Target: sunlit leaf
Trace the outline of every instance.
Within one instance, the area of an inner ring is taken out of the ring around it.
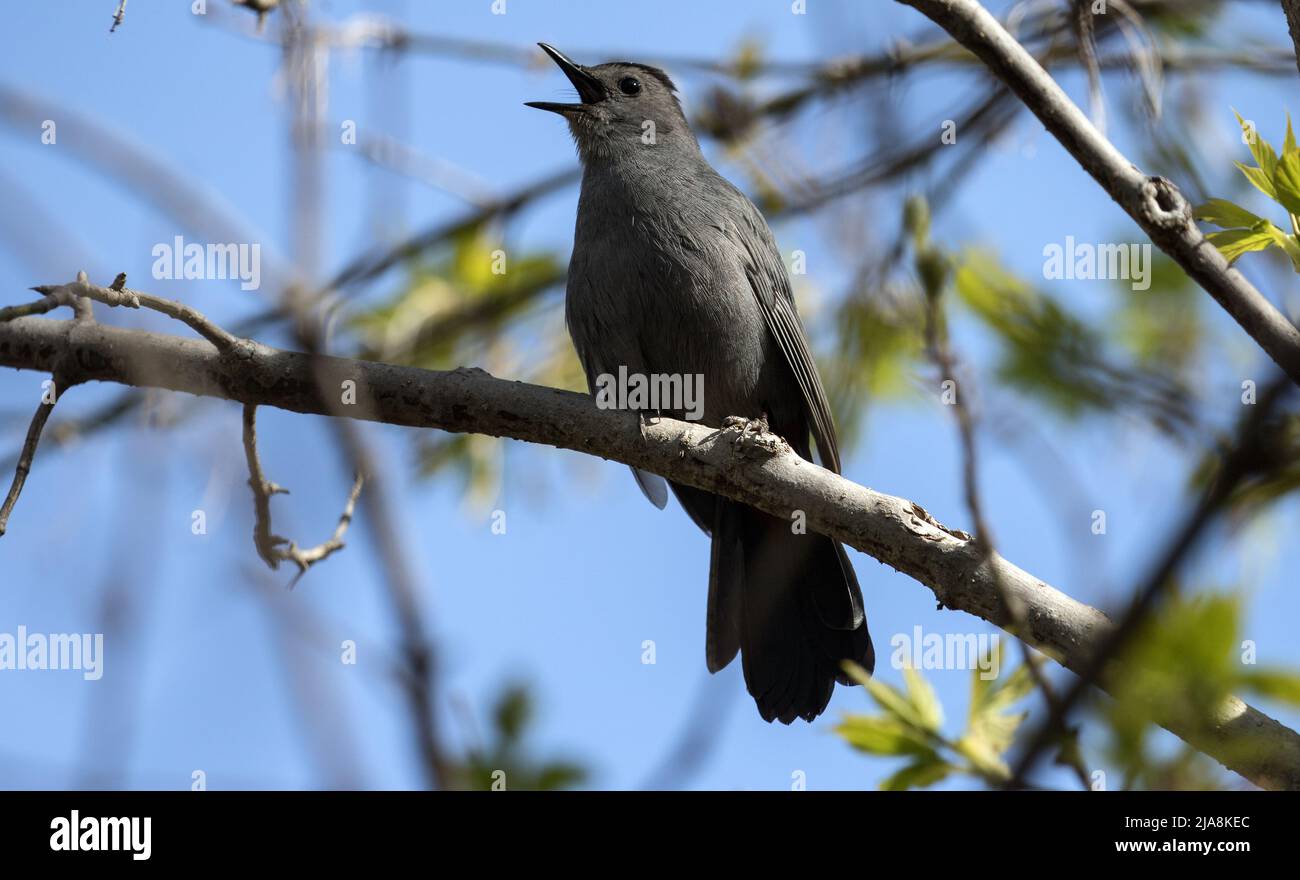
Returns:
[[[912,726],[892,717],[854,714],[848,716],[833,730],[855,748],[875,755],[934,755],[934,749],[922,732]]]
[[[1273,177],[1273,182],[1278,201],[1292,214],[1300,214],[1300,151],[1285,152],[1277,162]]]
[[[1235,229],[1210,233],[1206,237],[1220,252],[1230,264],[1245,253],[1263,250],[1276,244],[1272,235],[1266,231],[1256,231],[1252,229]]]
[[[1272,179],[1277,163],[1277,157],[1273,148],[1258,131],[1256,127],[1252,126],[1238,113],[1234,111],[1245,140],[1249,149],[1259,168],[1267,178]]]
[[[1251,212],[1225,199],[1211,199],[1195,209],[1195,217],[1225,228],[1252,227],[1263,219]]]
[[[865,688],[877,704],[886,714],[920,730],[931,730],[924,717],[905,695],[879,679],[869,675],[862,667],[850,662],[845,662],[843,666],[853,680]]]
[[[1260,168],[1249,166],[1240,162],[1234,162],[1235,165],[1255,188],[1262,192],[1270,198],[1276,200],[1277,196],[1272,177]]]
[[[932,758],[922,758],[906,765],[901,769],[885,779],[880,786],[882,791],[901,791],[916,788],[926,788],[938,783],[960,769],[944,761],[937,755]]]
[[[942,709],[933,687],[920,672],[909,666],[903,670],[908,699],[924,729],[937,733],[943,722]]]
[[[1295,236],[1287,233],[1268,221],[1262,221],[1255,227],[1256,231],[1266,232],[1272,239],[1275,245],[1284,251],[1291,261],[1295,271],[1300,272],[1300,243]]]
[[[1300,675],[1280,670],[1248,670],[1241,675],[1243,687],[1266,697],[1293,705],[1300,705]]]

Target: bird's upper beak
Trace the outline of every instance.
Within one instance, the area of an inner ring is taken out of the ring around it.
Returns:
[[[558,113],[563,115],[584,112],[588,106],[606,98],[606,87],[594,76],[581,66],[572,61],[554,47],[544,43],[538,43],[540,47],[560,68],[577,90],[582,103],[572,104],[549,102],[526,102],[526,106]]]

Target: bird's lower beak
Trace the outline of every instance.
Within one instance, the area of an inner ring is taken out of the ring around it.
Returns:
[[[607,96],[604,85],[584,68],[573,62],[557,49],[545,43],[539,43],[540,48],[555,62],[577,90],[582,103],[572,104],[549,102],[526,102],[526,106],[562,114],[567,114],[584,112],[587,106],[602,100]]]

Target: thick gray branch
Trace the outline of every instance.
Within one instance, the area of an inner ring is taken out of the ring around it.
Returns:
[[[289,352],[251,343],[237,357],[217,352],[209,342],[92,323],[23,317],[0,324],[0,366],[47,371],[76,364],[77,378],[159,388],[324,416],[345,412],[355,418],[398,425],[513,438],[604,457],[658,473],[673,480],[735,498],[782,517],[802,509],[811,528],[836,538],[927,585],[944,606],[968,612],[1002,627],[1012,622],[999,596],[998,583],[1025,609],[1023,638],[1072,669],[1080,669],[1110,623],[1101,612],[1075,600],[996,555],[986,561],[970,536],[941,525],[916,503],[869,490],[799,458],[772,434],[740,441],[735,431],[717,432],[703,426],[664,419],[641,426],[633,413],[600,410],[584,395],[495,378],[476,368],[445,372]],[[1239,774],[1264,787],[1300,789],[1300,736],[1234,697],[1205,731],[1172,724],[1169,729]],[[320,389],[337,390],[340,398],[324,401]]]
[[[1300,382],[1300,331],[1208,242],[1193,220],[1191,207],[1171,181],[1145,175],[1109,142],[1029,53],[975,0],[898,0],[925,14],[986,64],[1008,86],[1056,138],[1165,253],[1214,298],[1299,386]]]

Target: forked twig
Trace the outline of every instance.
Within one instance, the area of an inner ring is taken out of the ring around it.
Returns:
[[[312,565],[325,559],[345,546],[343,538],[352,520],[354,509],[364,483],[363,473],[357,473],[335,530],[329,539],[313,547],[301,548],[295,542],[273,533],[271,524],[270,499],[277,494],[288,494],[288,490],[265,478],[257,450],[256,427],[256,406],[249,404],[243,409],[243,441],[249,473],[249,484],[253,491],[255,507],[254,542],[259,555],[273,571],[278,569],[281,562],[290,561],[299,569],[290,585],[291,589]]]

